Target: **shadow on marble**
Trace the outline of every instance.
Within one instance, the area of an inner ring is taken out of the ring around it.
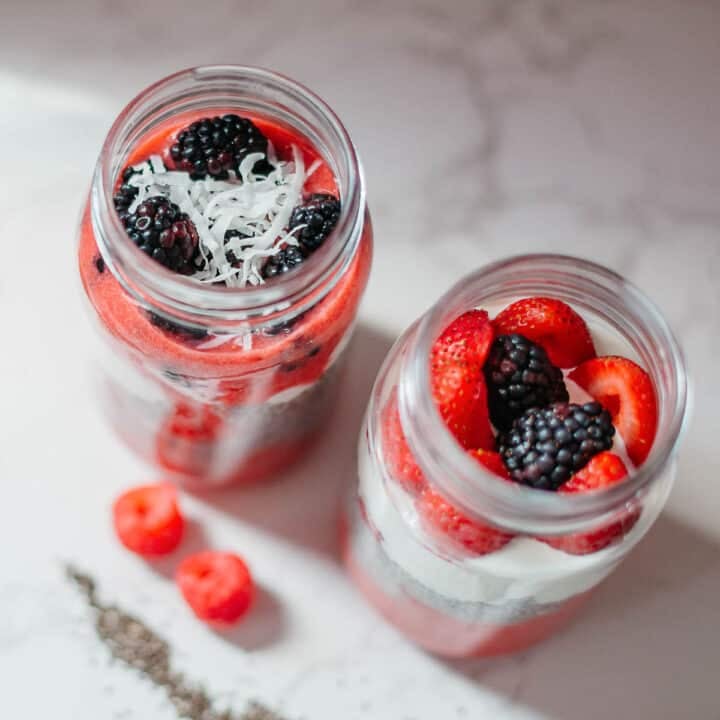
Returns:
[[[572,625],[557,637],[525,653],[503,659],[451,662],[446,665],[486,688],[507,696],[510,702],[532,710],[554,720],[604,720],[609,717],[655,720],[659,718],[705,718],[718,691],[717,674],[720,660],[720,545],[674,518],[664,515],[631,555],[600,588]]]
[[[222,640],[240,649],[247,651],[255,651],[279,642],[284,636],[287,623],[286,614],[282,604],[275,594],[265,586],[259,585],[256,588],[256,596],[254,604],[248,616],[235,626],[226,628],[212,627],[213,632]]]
[[[185,557],[194,553],[206,550],[211,547],[211,543],[202,524],[193,518],[186,516],[184,533],[182,541],[177,549],[169,555],[156,558],[150,558],[142,560],[150,569],[165,578],[174,581],[175,575],[179,562]]]
[[[344,495],[356,480],[356,456],[357,440],[370,392],[378,369],[395,339],[376,328],[360,323],[356,330],[349,352],[337,406],[329,423],[326,434],[321,437],[303,461],[276,479],[253,486],[226,490],[196,497],[204,502],[244,523],[250,524],[339,562],[338,525],[340,507]]]

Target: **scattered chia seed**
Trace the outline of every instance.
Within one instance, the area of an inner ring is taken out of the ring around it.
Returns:
[[[140,619],[126,612],[117,606],[104,604],[98,599],[95,581],[90,577],[69,564],[66,568],[66,576],[79,590],[94,613],[96,633],[110,651],[111,655],[137,671],[156,686],[164,690],[178,717],[183,720],[286,720],[256,701],[251,702],[241,714],[235,714],[230,709],[219,711],[214,708],[214,701],[203,687],[190,681],[181,673],[173,669],[171,662],[171,648],[167,641],[157,634]]]

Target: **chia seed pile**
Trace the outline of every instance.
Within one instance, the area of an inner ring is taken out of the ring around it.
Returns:
[[[95,628],[98,636],[109,650],[113,658],[122,662],[158,687],[164,690],[178,717],[183,720],[286,720],[258,702],[251,702],[240,715],[228,709],[218,710],[214,707],[215,703],[206,689],[188,679],[184,674],[173,669],[171,662],[171,648],[168,642],[138,618],[126,612],[116,605],[106,605],[98,599],[95,580],[71,566],[66,566],[67,577],[82,593],[88,605],[94,612]]]

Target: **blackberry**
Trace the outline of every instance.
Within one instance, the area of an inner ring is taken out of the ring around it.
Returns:
[[[530,408],[514,421],[510,430],[498,436],[498,448],[512,479],[519,483],[543,490],[556,490],[574,474],[585,466],[593,456],[612,447],[612,440],[615,430],[609,413],[597,402],[591,402],[581,405],[562,402],[543,408]]]
[[[176,141],[170,148],[170,155],[177,169],[189,172],[192,179],[203,179],[209,176],[218,179],[227,179],[229,175],[228,171],[233,170],[238,174],[240,162],[249,154],[256,152],[267,153],[268,140],[252,121],[234,114],[200,119],[194,122],[178,134]],[[266,175],[274,169],[265,158],[255,164],[253,171],[258,174]]]
[[[311,253],[319,248],[336,225],[339,218],[341,206],[339,200],[330,194],[318,193],[311,195],[304,204],[297,207],[293,210],[288,227],[290,231],[301,225],[305,226],[294,235],[306,252]]]
[[[115,193],[113,198],[115,207],[118,213],[126,212],[137,196],[138,192],[138,188],[130,185],[128,181],[134,175],[139,173],[131,167],[127,167],[123,172],[122,177],[122,183]]]
[[[269,258],[262,270],[262,274],[264,278],[269,279],[285,273],[293,269],[302,263],[305,258],[300,248],[296,246],[286,246],[275,255]]]
[[[195,261],[199,256],[197,230],[186,214],[181,212],[179,207],[163,196],[156,196],[147,199],[138,206],[134,213],[120,212],[120,216],[129,237],[138,247],[162,265],[180,274],[189,275],[195,271]]]
[[[567,402],[569,398],[561,370],[553,365],[542,347],[519,334],[510,334],[497,336],[491,347],[484,369],[488,390],[488,403],[491,421],[500,430],[506,430],[512,425],[513,420],[529,408],[546,406],[554,402]]]

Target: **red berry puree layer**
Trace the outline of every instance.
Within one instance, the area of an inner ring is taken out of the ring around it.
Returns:
[[[107,359],[104,403],[116,428],[135,449],[185,479],[205,485],[257,479],[280,469],[304,452],[331,404],[330,386],[336,380],[338,359],[348,338],[368,276],[372,251],[371,226],[366,217],[362,239],[346,270],[331,291],[298,316],[241,336],[216,336],[139,305],[120,285],[97,247],[88,204],[80,228],[79,265],[82,281],[95,313],[112,340],[116,357]],[[193,116],[180,115],[151,132],[134,147],[116,184],[114,206],[131,242],[167,269],[207,284],[224,284],[231,288],[270,283],[286,273],[303,273],[303,263],[320,248],[337,224],[342,200],[332,169],[305,138],[269,120],[220,110]]]
[[[415,458],[402,423],[395,385],[388,381],[368,429],[371,444],[362,443],[359,456],[360,494],[348,515],[346,562],[358,585],[383,614],[420,645],[446,656],[487,655],[519,650],[555,632],[622,558],[626,541],[631,547],[653,520],[636,501],[628,501],[614,516],[581,532],[564,535],[509,532],[474,515],[484,515],[480,496],[472,517],[447,499],[442,477],[428,477]],[[472,310],[455,319],[437,338],[429,357],[431,393],[442,420],[459,446],[495,481],[541,493],[555,493],[569,496],[597,492],[625,481],[650,453],[657,428],[657,403],[653,382],[620,338],[590,331],[583,318],[567,304],[553,298],[531,297],[513,303],[491,319],[486,310]]]

